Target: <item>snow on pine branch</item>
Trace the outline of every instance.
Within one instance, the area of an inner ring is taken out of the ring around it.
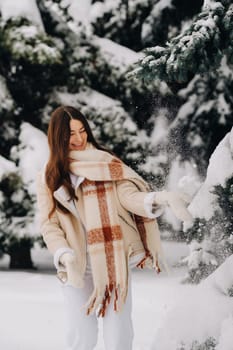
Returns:
[[[176,81],[181,83],[189,80],[194,73],[204,73],[208,71],[209,67],[213,68],[219,65],[223,54],[222,50],[221,29],[222,23],[226,10],[222,4],[219,2],[208,8],[203,10],[183,33],[175,37],[163,47],[156,46],[145,50],[145,57],[135,64],[135,69],[129,73],[129,77],[136,76],[148,80],[153,80],[156,78],[170,82]]]
[[[101,38],[97,36],[94,36],[93,39],[94,44],[95,44],[99,47],[100,51],[102,54],[112,66],[114,66],[121,70],[123,72],[131,65],[135,63],[137,61],[142,57],[142,54],[134,51],[113,41],[106,38]]]
[[[2,31],[2,40],[1,45],[6,51],[10,53],[11,57],[16,60],[23,59],[31,63],[38,64],[57,64],[61,63],[61,54],[59,50],[56,46],[55,41],[49,36],[45,32],[41,31],[39,27],[25,18],[20,17],[18,18],[14,18],[2,23],[0,31]]]

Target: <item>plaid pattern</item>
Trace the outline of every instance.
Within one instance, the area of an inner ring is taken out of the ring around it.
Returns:
[[[77,175],[85,177],[82,187],[85,219],[85,223],[87,232],[87,240],[93,274],[94,290],[87,303],[87,314],[94,312],[98,308],[98,316],[104,316],[112,294],[114,296],[114,311],[120,310],[125,301],[127,295],[128,277],[127,257],[125,255],[123,236],[119,222],[114,189],[114,182],[117,181],[127,179],[134,182],[140,191],[148,191],[148,186],[140,176],[118,159],[106,152],[94,149],[90,150],[78,151],[70,151],[70,156],[73,160],[70,165],[71,172]],[[144,268],[148,261],[158,269],[156,254],[148,248],[157,244],[154,238],[150,238],[148,234],[149,226],[154,225],[154,220],[141,217],[134,215],[136,224],[145,250],[145,255],[138,265],[139,268]]]

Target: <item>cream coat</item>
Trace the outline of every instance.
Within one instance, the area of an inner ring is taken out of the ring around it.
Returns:
[[[85,220],[83,208],[83,202],[81,186],[77,186],[75,190],[78,200],[74,202],[69,200],[69,195],[63,186],[54,192],[54,197],[65,207],[70,211],[67,215],[58,210],[55,211],[50,219],[48,217],[52,204],[51,196],[45,182],[43,173],[39,173],[37,179],[37,192],[38,206],[40,214],[41,232],[46,245],[49,251],[54,255],[58,249],[67,248],[73,249],[77,258],[79,267],[80,279],[83,275],[86,267],[86,252],[87,250],[85,228]],[[116,204],[119,217],[119,222],[122,229],[126,256],[129,257],[143,253],[144,249],[132,215],[130,213],[145,217],[147,216],[144,206],[144,202],[145,196],[149,193],[143,192],[139,192],[136,186],[131,181],[123,180],[117,182],[115,187],[116,195]],[[157,249],[159,254],[161,250],[160,244],[158,226],[156,220],[151,235],[158,236]]]

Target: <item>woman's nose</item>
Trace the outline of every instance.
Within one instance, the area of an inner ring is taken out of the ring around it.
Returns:
[[[82,137],[80,133],[76,133],[75,135],[75,139],[78,141],[82,141]]]

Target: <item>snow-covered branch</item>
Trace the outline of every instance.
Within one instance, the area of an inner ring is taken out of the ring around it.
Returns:
[[[2,15],[3,20],[6,21],[11,18],[23,17],[26,18],[36,25],[38,26],[41,31],[44,31],[44,27],[40,13],[40,12],[37,6],[36,0],[22,0],[18,1],[12,0],[0,0],[0,11]]]
[[[221,41],[223,27],[222,22],[227,9],[221,2],[210,2],[211,6],[203,10],[189,26],[186,30],[179,35],[175,37],[163,47],[156,46],[146,50],[146,55],[143,59],[139,61],[135,68],[128,76],[135,76],[147,80],[151,80],[158,78],[170,82],[176,82],[181,83],[186,82],[196,73],[204,73],[208,71],[210,67],[213,69],[219,66],[223,55],[224,45]],[[231,32],[229,28],[229,33],[225,32],[225,36]]]

